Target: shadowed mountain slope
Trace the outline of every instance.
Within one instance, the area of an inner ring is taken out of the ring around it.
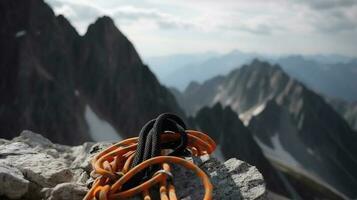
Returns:
[[[63,16],[56,17],[50,7],[41,0],[5,0],[0,2],[0,51],[0,91],[2,95],[0,99],[0,136],[4,138],[11,138],[18,135],[22,130],[27,129],[42,133],[55,142],[69,144],[78,144],[90,140],[88,124],[85,113],[90,108],[103,120],[108,122],[123,136],[137,135],[140,128],[147,121],[162,112],[174,112],[182,116],[183,114],[174,97],[165,87],[161,86],[148,67],[144,65],[132,44],[115,26],[112,20],[107,17],[102,17],[89,27],[87,32],[82,38]]]
[[[277,172],[270,164],[263,154],[260,148],[254,140],[251,132],[244,125],[240,120],[237,114],[229,107],[224,108],[218,103],[211,107],[205,107],[200,110],[195,117],[190,118],[191,123],[194,123],[194,127],[207,133],[217,142],[219,148],[215,151],[220,151],[224,159],[232,157],[237,157],[257,167],[258,169],[263,175],[266,181],[268,189],[277,193],[282,194],[285,196],[289,196],[284,184]]]

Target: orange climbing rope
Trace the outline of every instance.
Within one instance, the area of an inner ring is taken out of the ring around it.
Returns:
[[[95,180],[91,188],[83,199],[86,200],[104,200],[125,199],[137,195],[141,193],[144,200],[151,200],[150,190],[153,186],[158,185],[161,200],[177,200],[175,188],[173,184],[170,164],[177,164],[195,172],[204,185],[205,191],[203,199],[208,200],[212,199],[212,193],[213,187],[207,175],[197,166],[181,157],[164,155],[162,150],[162,155],[148,159],[131,168],[130,167],[136,153],[139,138],[135,137],[124,140],[109,147],[95,156],[92,162],[93,171],[91,175]],[[187,136],[187,144],[186,149],[190,152],[192,156],[201,156],[206,154],[210,154],[215,150],[216,146],[215,142],[207,135],[198,131],[190,130],[186,130]],[[153,174],[152,177],[139,183],[138,185],[128,189],[123,186],[136,175],[145,169],[159,164],[162,169]],[[179,141],[182,135],[176,132],[166,131],[159,136],[161,141],[167,143]]]

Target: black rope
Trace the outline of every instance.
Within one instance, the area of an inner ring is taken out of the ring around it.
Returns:
[[[132,163],[130,168],[132,168],[144,161],[151,158],[161,155],[161,149],[170,149],[174,150],[168,155],[173,156],[181,156],[189,154],[186,150],[188,137],[186,131],[186,126],[182,119],[176,115],[169,113],[163,113],[156,118],[151,120],[144,125],[140,132],[139,136],[137,149]],[[157,171],[160,166],[152,166],[148,168],[137,174],[132,178],[130,182],[126,183],[123,188],[126,189],[133,187],[143,181],[151,177],[155,171]],[[169,143],[162,143],[160,139],[160,135],[166,131],[176,132],[180,134],[180,139]]]

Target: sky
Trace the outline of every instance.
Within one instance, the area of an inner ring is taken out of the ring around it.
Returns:
[[[357,0],[75,0],[45,0],[54,10],[56,14],[63,14],[81,34],[85,34],[88,25],[94,22],[100,16],[107,15],[114,19],[116,25],[129,39],[135,46],[141,56],[148,57],[175,54],[182,54],[212,52],[226,53],[236,49],[243,51],[270,54],[339,54],[347,56],[357,56]]]

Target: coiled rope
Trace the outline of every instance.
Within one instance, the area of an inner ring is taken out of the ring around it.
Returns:
[[[186,130],[186,126],[182,120],[177,116],[169,113],[164,113],[144,125],[138,137],[131,138],[124,140],[109,147],[98,154],[93,158],[92,163],[93,170],[91,175],[95,180],[91,188],[83,199],[86,200],[104,200],[125,199],[137,195],[141,193],[144,200],[151,200],[150,189],[158,184],[159,192],[161,200],[177,200],[175,188],[172,179],[174,175],[171,172],[170,164],[177,164],[195,172],[202,182],[205,189],[203,200],[211,200],[213,187],[206,173],[197,166],[182,157],[187,155],[196,156],[201,156],[206,154],[210,154],[215,150],[216,146],[215,142],[207,135],[198,131],[190,130]]]

